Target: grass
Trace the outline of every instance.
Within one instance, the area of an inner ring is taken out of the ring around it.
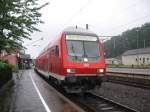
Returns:
[[[6,61],[0,60],[0,87],[1,87],[10,80],[12,79],[12,72],[13,66],[12,65],[7,63]]]
[[[11,108],[11,104],[13,92],[14,83],[13,80],[10,80],[8,83],[3,86],[0,90],[0,112],[9,112],[10,108]]]

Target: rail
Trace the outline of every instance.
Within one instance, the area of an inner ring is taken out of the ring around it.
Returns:
[[[109,73],[116,73],[129,74],[143,75],[147,75],[145,76],[150,75],[150,69],[138,69],[124,68],[107,68],[106,72],[107,71]]]
[[[85,94],[84,98],[82,95],[72,95],[71,99],[87,110],[87,112],[140,112],[136,110],[126,106],[113,101],[103,97],[104,96],[99,96],[95,94],[91,93],[85,93],[84,96]]]
[[[60,96],[70,104],[74,107],[78,109],[77,110],[81,111],[82,110],[84,112],[84,109],[87,112],[111,112],[109,111],[114,112],[140,112],[138,111],[133,109],[126,106],[122,105],[118,103],[108,99],[101,96],[98,96],[92,93],[75,94],[67,94],[62,90],[55,85],[51,83],[44,77],[40,75],[41,77],[55,89],[57,94],[59,94],[59,96]]]
[[[107,79],[106,77],[107,81],[117,83],[123,84],[127,85],[132,86],[143,88],[150,89],[150,75],[134,74],[126,73],[122,73],[116,72],[118,73],[114,72],[107,72]]]

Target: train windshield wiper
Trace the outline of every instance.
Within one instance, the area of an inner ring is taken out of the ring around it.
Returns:
[[[71,41],[71,48],[75,58],[77,60],[78,57],[76,56],[74,46]]]

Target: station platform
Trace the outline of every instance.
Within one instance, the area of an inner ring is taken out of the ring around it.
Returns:
[[[108,72],[121,73],[134,74],[136,74],[139,75],[137,74],[142,75],[150,75],[150,69],[140,69],[126,68],[107,68],[106,72],[107,71]]]
[[[12,100],[11,103],[12,103],[10,112],[78,112],[76,109],[67,102],[57,95],[54,89],[42,78],[33,70],[21,70],[23,71],[19,71],[19,73],[14,75],[14,78],[13,76],[15,83],[14,92],[12,96]]]

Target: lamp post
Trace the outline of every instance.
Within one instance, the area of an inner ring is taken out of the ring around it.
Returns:
[[[115,37],[113,42],[114,44],[114,50],[116,48],[116,44]]]
[[[137,30],[137,42],[136,40],[137,44],[137,64],[139,65],[139,54],[138,53],[139,53],[138,49],[139,45],[139,30],[137,28],[136,32]]]
[[[145,49],[146,42],[145,38],[144,41],[144,47]]]
[[[137,28],[136,32],[137,30],[137,42],[136,40],[137,44],[137,50],[139,46],[139,41],[138,43],[139,39],[139,30]]]

